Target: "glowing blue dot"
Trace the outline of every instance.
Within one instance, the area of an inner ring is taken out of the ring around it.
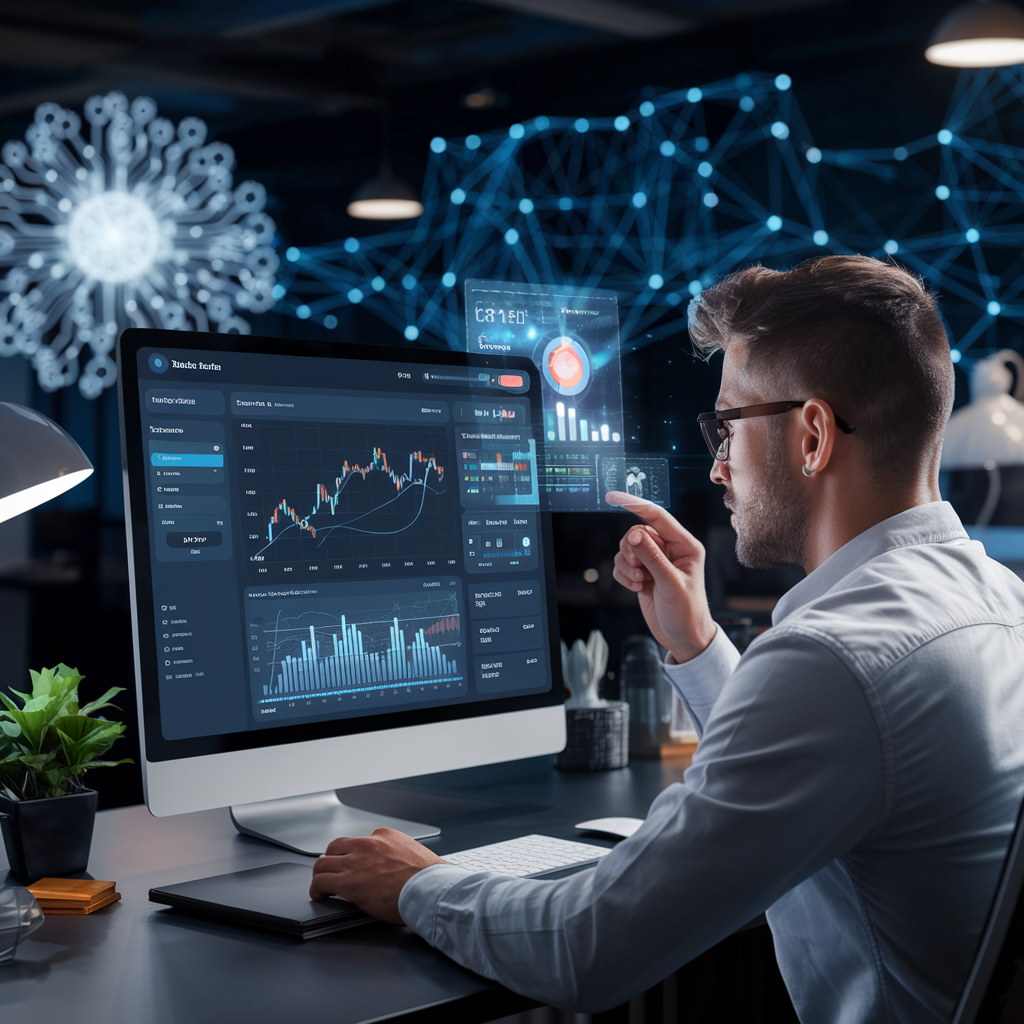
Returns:
[[[570,211],[573,207],[573,199],[568,196],[559,197],[558,204],[559,209],[563,211]]]
[[[953,137],[952,132],[947,129],[942,129],[937,134],[937,141],[943,145],[947,145],[951,142]]]
[[[655,273],[649,277],[648,282],[649,287],[654,290],[660,289],[664,285],[664,280],[661,274]]]
[[[666,301],[671,305],[678,305],[681,301],[681,297],[678,293],[673,291],[668,293],[665,297]]]
[[[710,144],[707,137],[701,136],[694,139],[694,147],[697,152],[706,152],[709,148]]]
[[[702,290],[702,286],[700,280],[695,279],[688,282],[688,291],[692,296],[696,296],[700,294]]]
[[[481,139],[479,135],[471,134],[465,138],[465,147],[470,150],[475,150],[479,148],[481,144]]]
[[[705,178],[709,177],[713,172],[713,167],[711,163],[707,161],[702,161],[698,166],[697,171],[699,175]]]
[[[896,254],[899,250],[899,245],[897,241],[892,239],[889,239],[884,243],[883,248],[886,253],[890,255]]]
[[[766,225],[769,230],[774,232],[780,230],[783,224],[782,219],[776,215],[770,215],[766,222]]]
[[[323,319],[323,324],[326,329],[333,330],[337,327],[338,323],[337,317],[332,314],[328,314]]]
[[[747,88],[753,83],[750,75],[746,73],[740,73],[735,77],[734,82],[736,88],[741,90]]]
[[[676,150],[675,144],[669,140],[664,140],[660,146],[660,152],[663,156],[668,157],[672,156]]]
[[[639,113],[644,117],[649,117],[655,113],[655,107],[653,103],[649,101],[643,101],[639,107]]]
[[[574,127],[577,132],[581,134],[587,132],[590,126],[589,121],[585,118],[580,117],[574,123]]]
[[[452,271],[447,271],[442,277],[442,283],[445,287],[452,288],[456,283],[456,276]]]
[[[307,305],[303,304],[296,307],[296,316],[300,319],[308,319],[311,314],[311,308]]]
[[[719,202],[719,197],[713,192],[707,192],[703,197],[703,202],[706,207],[713,208],[717,206]]]
[[[701,88],[693,87],[688,90],[686,98],[688,102],[695,104],[701,101],[703,94]]]
[[[440,136],[430,139],[430,148],[434,153],[438,154],[442,153],[446,150],[447,146],[446,140]]]
[[[419,329],[414,325],[408,325],[403,332],[407,340],[414,341],[419,337]]]
[[[298,261],[300,257],[300,250],[293,246],[286,249],[285,256],[287,261],[293,262]]]
[[[373,278],[371,282],[371,286],[374,291],[379,292],[385,288],[385,282],[384,278],[378,275]]]
[[[348,237],[344,243],[344,250],[349,253],[354,253],[358,251],[360,246],[359,240],[353,237]]]
[[[534,202],[528,198],[523,198],[519,203],[519,210],[526,215],[534,211]]]
[[[402,285],[407,290],[413,290],[417,284],[417,279],[411,274],[407,274],[402,277]]]
[[[774,83],[776,88],[780,91],[786,91],[790,89],[792,84],[791,76],[783,73],[776,76]]]
[[[349,301],[354,304],[357,304],[361,302],[364,296],[362,291],[357,288],[352,288],[347,294]]]
[[[466,192],[461,188],[455,188],[450,195],[451,202],[456,205],[460,205],[464,203],[467,197]]]
[[[905,161],[909,155],[909,151],[904,147],[900,146],[895,148],[893,151],[893,156],[896,161]]]
[[[647,202],[647,197],[645,193],[638,191],[632,196],[632,204],[637,208],[643,208]]]
[[[812,237],[815,244],[819,246],[825,246],[829,240],[829,236],[827,232],[821,229],[815,231]]]
[[[980,234],[976,228],[969,228],[965,233],[965,238],[968,243],[972,244],[977,242],[980,238]]]
[[[993,300],[988,303],[986,308],[989,315],[994,317],[999,315],[1001,311],[1001,304],[997,301]]]
[[[286,287],[279,283],[274,285],[271,291],[271,296],[276,300],[283,298],[286,293]]]
[[[630,121],[628,117],[624,115],[619,115],[614,120],[613,125],[616,130],[620,132],[625,132],[630,126]]]
[[[790,131],[788,125],[781,121],[776,121],[771,126],[770,130],[772,135],[779,140],[783,140],[789,137]]]
[[[504,238],[507,244],[514,245],[519,241],[519,232],[514,228],[510,228],[505,232]]]
[[[820,162],[822,158],[822,152],[816,147],[809,147],[805,155],[808,163],[816,164]]]
[[[518,123],[515,123],[509,127],[508,132],[509,136],[514,139],[521,139],[525,133],[525,129],[523,125]]]
[[[534,119],[534,127],[538,130],[543,131],[550,127],[550,121],[548,117],[543,115],[540,115]]]
[[[751,112],[754,109],[755,103],[752,97],[748,96],[742,96],[738,104],[741,110],[747,113]]]
[[[950,194],[950,189],[945,185],[940,185],[935,188],[935,196],[940,200],[945,200],[949,198]]]
[[[950,353],[951,357],[951,361],[955,364],[960,362],[962,357],[962,353],[957,349],[953,348]]]

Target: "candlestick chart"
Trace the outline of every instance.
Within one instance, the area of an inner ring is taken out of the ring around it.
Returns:
[[[458,548],[453,516],[456,464],[449,456],[449,442],[444,428],[325,424],[265,423],[241,437],[243,504],[249,558],[254,561],[285,561],[454,554]]]

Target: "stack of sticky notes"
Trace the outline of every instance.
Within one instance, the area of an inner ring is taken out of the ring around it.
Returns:
[[[27,887],[39,904],[45,915],[84,915],[89,914],[121,898],[121,894],[115,891],[115,883],[111,881],[49,878],[42,879]]]

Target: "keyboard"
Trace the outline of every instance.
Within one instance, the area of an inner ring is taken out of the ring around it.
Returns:
[[[557,870],[591,865],[612,851],[608,848],[536,834],[443,855],[443,859],[456,866],[473,871],[485,871],[523,878],[533,877]]]

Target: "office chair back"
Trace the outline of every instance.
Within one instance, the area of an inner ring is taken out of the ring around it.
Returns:
[[[953,1018],[953,1024],[1021,1024],[1024,1020],[1024,899],[1024,806],[1019,815],[993,903],[962,995]]]

